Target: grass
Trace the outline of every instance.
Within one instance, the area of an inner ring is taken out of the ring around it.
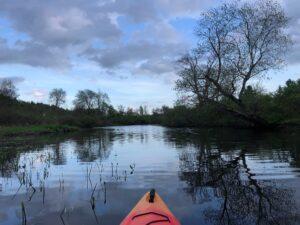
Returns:
[[[0,136],[11,136],[32,135],[48,134],[53,133],[64,133],[79,130],[77,129],[79,128],[70,126],[62,125],[33,125],[29,126],[10,126],[8,127],[4,126],[0,127]]]

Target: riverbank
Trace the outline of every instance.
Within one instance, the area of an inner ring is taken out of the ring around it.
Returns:
[[[18,136],[35,135],[39,135],[55,133],[63,133],[72,132],[80,130],[80,128],[72,126],[62,125],[33,125],[29,126],[4,126],[0,127],[0,137]]]
[[[39,134],[48,133],[67,132],[75,128],[80,129],[89,129],[95,127],[108,126],[156,124],[168,127],[184,128],[188,127],[201,128],[217,128],[222,127],[266,130],[277,130],[289,128],[299,127],[300,121],[299,114],[300,110],[299,106],[300,98],[299,94],[300,86],[300,80],[294,81],[289,80],[284,87],[279,87],[277,91],[273,93],[260,93],[252,92],[247,95],[246,102],[247,114],[253,112],[255,117],[262,118],[263,122],[257,124],[235,114],[229,112],[225,110],[217,104],[203,104],[199,107],[178,104],[172,107],[164,106],[160,108],[152,109],[152,114],[142,107],[136,109],[121,107],[117,111],[111,104],[106,111],[102,111],[96,108],[90,109],[65,109],[50,105],[39,103],[27,102],[1,95],[0,96],[0,130],[1,128],[0,135]],[[227,101],[221,104],[229,104]],[[44,124],[51,124],[49,126]]]
[[[80,127],[65,125],[30,125],[28,126],[0,126],[0,137],[17,137],[21,136],[40,135],[50,134],[67,133],[74,132],[86,129],[92,129],[100,126],[92,126],[88,128],[84,128]],[[107,124],[104,126],[118,126],[141,125],[158,125],[171,128],[184,128],[201,129],[201,128],[208,129],[214,129],[218,128],[223,129],[234,129],[251,130],[255,129],[253,127],[241,126],[184,126],[171,126],[160,124],[117,124]],[[294,122],[284,123],[278,126],[276,130],[279,131],[289,131],[300,130],[300,125],[299,121],[292,121]],[[275,131],[272,128],[271,131]]]

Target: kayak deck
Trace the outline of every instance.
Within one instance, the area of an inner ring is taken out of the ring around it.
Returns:
[[[167,225],[165,224],[174,225],[180,225],[179,221],[175,217],[161,198],[155,191],[156,190],[152,190],[146,193],[132,210],[122,222],[120,225],[153,225],[151,224],[158,225]]]

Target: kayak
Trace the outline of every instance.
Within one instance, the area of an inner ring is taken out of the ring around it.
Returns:
[[[125,218],[120,225],[153,225],[151,224],[158,225],[167,225],[165,224],[174,225],[180,225],[180,223],[172,213],[164,202],[158,194],[157,194],[153,188],[151,191],[146,193],[137,204]]]

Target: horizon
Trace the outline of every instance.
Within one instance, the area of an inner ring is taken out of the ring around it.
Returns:
[[[218,5],[220,1],[198,1],[194,0],[152,1],[145,0],[141,1],[120,0],[92,1],[88,3],[82,1],[63,2],[57,0],[49,2],[26,2],[19,0],[2,2],[0,9],[0,79],[8,78],[13,80],[18,90],[20,100],[38,102],[48,104],[48,94],[54,88],[63,88],[67,93],[67,103],[63,106],[70,109],[76,92],[83,89],[100,90],[108,94],[113,106],[123,105],[134,108],[145,105],[150,109],[164,105],[172,106],[176,99],[176,93],[173,89],[176,78],[175,60],[197,44],[197,38],[194,34],[194,29],[201,13],[210,8]],[[300,59],[300,34],[299,30],[300,18],[300,2],[295,0],[282,0],[280,2],[290,20],[290,25],[287,31],[290,35],[294,44],[286,58],[286,66],[280,71],[270,71],[267,78],[259,82],[268,92],[274,91],[288,79],[299,79]]]

